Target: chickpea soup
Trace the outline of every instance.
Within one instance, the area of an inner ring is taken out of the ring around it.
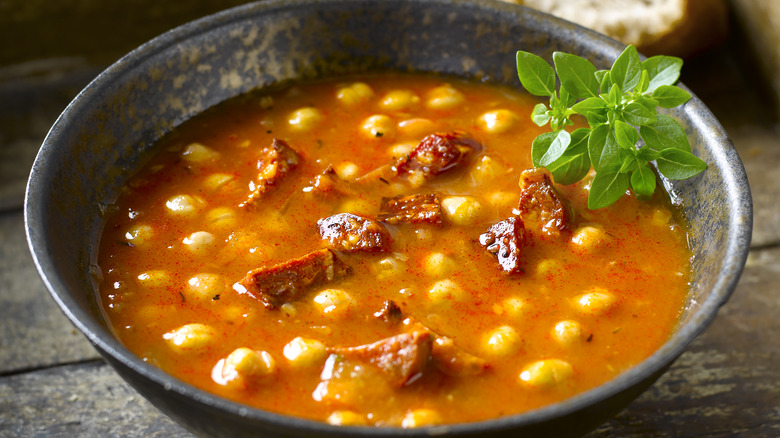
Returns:
[[[545,170],[531,168],[530,141],[541,132],[528,118],[536,100],[514,90],[438,77],[406,75],[373,75],[317,81],[243,96],[188,121],[161,141],[159,154],[128,182],[107,220],[98,256],[103,275],[99,294],[104,311],[122,342],[146,361],[199,388],[260,409],[344,425],[413,427],[488,419],[521,412],[561,400],[601,384],[648,357],[670,336],[684,303],[691,275],[685,225],[660,188],[649,201],[627,195],[606,209],[587,210],[589,178],[571,186],[556,185]]]

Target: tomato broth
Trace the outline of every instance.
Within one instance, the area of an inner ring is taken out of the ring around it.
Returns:
[[[530,144],[541,131],[528,119],[536,99],[515,90],[433,76],[379,75],[307,82],[277,90],[261,90],[220,105],[185,123],[161,140],[158,154],[126,185],[108,217],[97,258],[104,275],[99,290],[101,304],[119,339],[140,358],[199,388],[256,408],[337,424],[411,427],[482,420],[518,413],[553,403],[604,383],[649,356],[667,340],[676,325],[690,284],[690,258],[685,225],[661,188],[647,201],[628,194],[606,209],[587,210],[590,177],[570,186],[552,184],[544,171],[531,171]],[[528,178],[536,193],[520,186]]]

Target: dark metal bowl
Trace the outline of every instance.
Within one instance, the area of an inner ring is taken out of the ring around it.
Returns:
[[[390,69],[405,71],[434,72],[518,86],[513,56],[516,50],[532,51],[549,60],[556,49],[579,54],[605,69],[623,49],[619,43],[575,25],[522,7],[486,1],[402,0],[268,1],[229,10],[175,29],[138,48],[97,77],[65,110],[46,138],[33,167],[27,190],[25,216],[29,244],[41,277],[64,312],[126,381],[167,414],[197,434],[220,436],[417,436],[445,434],[452,436],[561,436],[582,434],[617,413],[663,373],[691,341],[708,325],[734,288],[747,257],[752,225],[752,203],[744,168],[724,130],[698,98],[671,112],[687,131],[694,152],[709,164],[709,170],[691,180],[666,184],[668,190],[682,202],[689,225],[695,272],[686,308],[673,336],[651,357],[603,385],[559,403],[523,414],[474,423],[449,425],[413,430],[338,427],[249,408],[194,388],[141,361],[115,338],[97,303],[95,285],[97,244],[104,222],[104,207],[112,203],[125,180],[138,169],[158,138],[192,116],[224,100],[253,89],[293,79]]]

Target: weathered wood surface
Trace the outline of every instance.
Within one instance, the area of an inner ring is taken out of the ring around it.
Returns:
[[[684,80],[713,110],[732,137],[744,161],[752,187],[755,209],[754,237],[750,259],[734,296],[722,309],[711,327],[691,345],[669,371],[623,412],[592,433],[588,437],[726,437],[737,436],[780,437],[780,289],[780,139],[774,127],[775,111],[754,85],[754,79],[744,74],[750,67],[740,55],[738,44],[732,41],[719,50],[686,64]],[[21,210],[0,213],[0,436],[170,437],[189,436],[187,432],[160,413],[124,383],[98,356],[86,340],[74,330],[47,294],[26,249]]]

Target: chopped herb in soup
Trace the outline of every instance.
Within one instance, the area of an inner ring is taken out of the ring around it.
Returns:
[[[319,81],[242,96],[190,120],[162,140],[159,154],[129,181],[107,220],[98,258],[105,277],[100,286],[101,305],[122,343],[146,361],[199,388],[257,408],[343,425],[412,427],[483,420],[518,413],[553,403],[604,383],[649,356],[671,335],[688,290],[690,259],[684,224],[661,188],[646,202],[629,194],[608,207],[589,211],[586,203],[592,175],[573,185],[557,185],[545,169],[533,169],[529,144],[542,130],[527,120],[536,100],[517,91],[438,77],[406,75],[375,75]]]

